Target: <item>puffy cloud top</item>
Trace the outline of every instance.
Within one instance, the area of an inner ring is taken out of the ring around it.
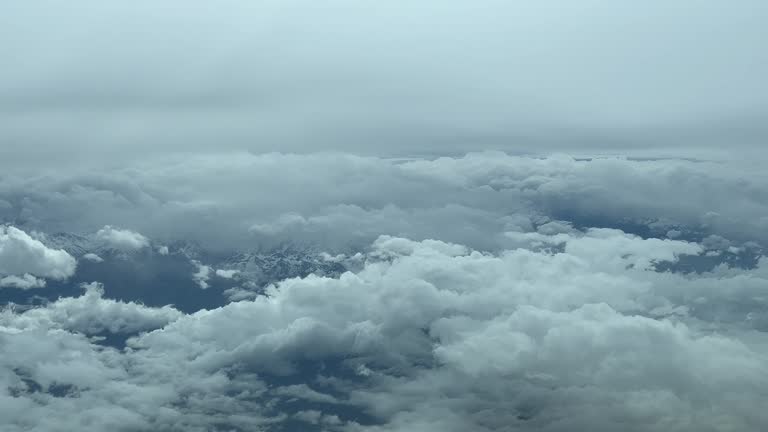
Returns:
[[[29,274],[25,274],[21,276],[11,275],[0,278],[0,287],[9,287],[22,289],[41,288],[46,285],[45,279],[37,278]]]
[[[113,228],[112,226],[106,225],[96,233],[96,238],[107,246],[124,251],[131,251],[140,249],[149,246],[149,240],[144,236],[139,233],[130,230]]]
[[[30,274],[35,276],[56,279],[66,279],[74,274],[76,266],[76,259],[63,250],[56,250],[48,248],[40,241],[33,238],[25,232],[12,226],[0,226],[0,275],[19,275]]]
[[[0,342],[14,355],[0,356],[0,383],[12,390],[0,396],[0,408],[11,432],[31,427],[44,432],[76,427],[88,432],[113,427],[129,430],[278,430],[292,424],[298,429],[343,432],[509,430],[562,432],[574,430],[629,430],[637,432],[712,430],[762,431],[768,422],[763,409],[768,378],[768,352],[761,331],[766,329],[764,288],[768,285],[768,263],[763,259],[755,269],[720,268],[710,273],[686,274],[657,271],[655,264],[676,262],[682,255],[703,253],[703,247],[686,241],[645,239],[615,230],[561,230],[536,238],[542,246],[516,247],[496,253],[481,253],[465,246],[434,240],[417,241],[385,235],[373,243],[360,270],[335,278],[312,276],[282,281],[268,288],[266,295],[187,315],[169,308],[152,308],[105,299],[98,284],[89,285],[85,294],[26,311],[6,310],[0,317]],[[92,344],[87,337],[102,332],[146,332],[129,339],[127,350],[106,349]],[[63,388],[68,389],[65,396],[49,396]],[[31,389],[32,382],[42,390],[41,397]]]
[[[84,259],[92,262],[99,263],[104,261],[105,260],[98,255],[94,253],[87,253],[82,256],[83,260]]]
[[[74,298],[61,298],[45,307],[32,309],[19,316],[15,316],[7,310],[0,317],[0,325],[11,325],[17,329],[61,329],[91,335],[105,332],[130,334],[160,328],[180,317],[181,313],[171,307],[153,308],[130,302],[126,303],[103,298],[104,290],[101,284],[95,282],[83,285],[84,295]]]

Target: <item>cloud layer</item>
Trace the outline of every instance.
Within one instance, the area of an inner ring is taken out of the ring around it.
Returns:
[[[761,431],[768,422],[762,410],[768,378],[768,354],[764,340],[766,300],[763,294],[768,284],[768,261],[751,270],[722,267],[711,273],[685,274],[655,271],[655,266],[704,252],[699,244],[673,240],[644,239],[615,230],[594,229],[583,232],[538,234],[536,245],[483,254],[461,245],[432,240],[419,241],[385,236],[374,241],[360,270],[333,278],[313,276],[283,281],[269,288],[265,296],[187,315],[168,308],[156,309],[102,298],[98,285],[91,285],[81,298],[64,298],[46,306],[18,313],[7,309],[2,316],[0,339],[13,355],[2,356],[3,415],[11,430],[86,430],[228,430],[427,431],[570,430],[695,431]],[[104,347],[87,338],[100,333],[139,333],[124,349]]]
[[[512,229],[530,229],[553,220],[566,220],[578,226],[609,226],[635,231],[644,235],[663,236],[670,232],[684,238],[702,238],[714,233],[734,242],[765,241],[768,207],[768,182],[763,169],[744,164],[679,160],[635,160],[620,158],[575,159],[565,155],[536,158],[489,152],[456,157],[401,160],[340,154],[224,154],[154,160],[128,169],[65,174],[40,178],[10,174],[0,186],[0,199],[8,203],[0,212],[4,219],[28,230],[99,233],[99,237],[115,247],[137,248],[148,244],[145,235],[163,242],[186,239],[227,248],[291,241],[322,244],[324,248],[363,247],[382,233],[417,239],[436,238],[487,250],[502,248],[500,232]]]
[[[573,432],[762,432],[768,430],[768,172],[767,3],[763,0],[723,2],[648,0],[641,3],[610,0],[491,1],[225,0],[215,3],[138,0],[127,3],[86,0],[5,1],[0,22],[0,268],[0,429],[4,432],[294,432]]]
[[[419,4],[398,0],[370,7],[351,0],[332,0],[319,5],[309,0],[261,1],[228,0],[215,7],[170,0],[162,8],[147,0],[133,1],[130,6],[87,0],[73,0],[66,6],[50,1],[39,3],[15,1],[0,18],[0,50],[6,53],[10,66],[0,71],[0,132],[9,144],[0,148],[2,168],[49,166],[53,172],[61,161],[115,165],[151,154],[217,151],[292,152],[340,151],[387,156],[460,153],[488,148],[521,154],[555,151],[764,160],[765,127],[768,61],[765,46],[767,9],[763,0],[742,0],[737,3],[648,0],[641,4],[596,0],[578,4],[565,0],[537,3],[515,0],[491,0],[481,6],[461,1],[424,0]]]

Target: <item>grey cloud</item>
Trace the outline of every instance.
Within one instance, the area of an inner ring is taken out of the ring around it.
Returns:
[[[501,232],[513,230],[531,231],[556,219],[581,226],[603,226],[624,228],[627,223],[658,237],[677,230],[685,238],[701,238],[714,234],[734,242],[733,247],[747,241],[764,242],[768,196],[768,181],[760,168],[749,164],[676,160],[634,160],[614,157],[579,160],[562,154],[539,158],[489,152],[433,159],[414,158],[403,160],[337,154],[223,154],[178,158],[160,158],[133,168],[37,178],[9,175],[0,188],[0,197],[13,204],[6,219],[30,230],[94,233],[105,225],[121,226],[164,242],[183,239],[225,248],[275,244],[287,241],[315,244],[328,248],[362,247],[381,234],[454,241],[490,251],[505,246]]]
[[[597,0],[577,5],[563,0],[541,4],[494,1],[481,6],[457,1],[411,4],[400,1],[369,7],[349,1],[284,3],[230,1],[216,8],[173,1],[162,7],[143,1],[126,6],[80,0],[65,8],[51,1],[44,5],[15,2],[0,19],[0,45],[10,60],[0,75],[0,130],[8,143],[0,151],[6,166],[39,165],[46,155],[56,155],[56,160],[97,160],[102,163],[141,157],[146,153],[230,150],[305,152],[335,150],[367,154],[435,154],[493,148],[519,154],[564,151],[746,159],[760,156],[766,130],[761,121],[768,108],[764,79],[768,63],[762,44],[768,11],[762,1],[747,0],[734,4],[653,1],[640,4]]]

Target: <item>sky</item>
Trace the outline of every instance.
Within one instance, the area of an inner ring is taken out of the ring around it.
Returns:
[[[581,1],[460,1],[386,2],[334,0],[321,3],[305,1],[226,1],[209,5],[177,1],[120,3],[78,0],[64,4],[58,1],[6,3],[0,21],[0,52],[5,60],[0,76],[0,124],[3,165],[38,164],[47,159],[68,161],[124,159],[159,153],[231,150],[300,152],[341,151],[380,156],[444,155],[491,149],[517,154],[568,153],[746,159],[760,156],[766,135],[768,52],[765,47],[768,6],[760,0],[647,2],[593,0]]]
[[[9,0],[0,9],[0,432],[467,432],[763,432],[768,426],[768,229],[768,84],[768,4],[763,1],[655,0],[434,1],[309,0],[196,2]]]

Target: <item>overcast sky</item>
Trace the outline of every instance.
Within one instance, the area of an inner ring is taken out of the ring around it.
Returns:
[[[651,156],[722,157],[758,156],[768,133],[764,120],[768,111],[768,4],[762,0],[712,1],[707,0],[649,1],[584,0],[514,1],[290,1],[148,2],[75,1],[4,2],[0,9],[0,157],[7,165],[74,158],[101,161],[153,152],[236,150],[309,152],[333,150],[381,156],[459,153],[483,149],[498,149],[513,153],[615,153]]]

